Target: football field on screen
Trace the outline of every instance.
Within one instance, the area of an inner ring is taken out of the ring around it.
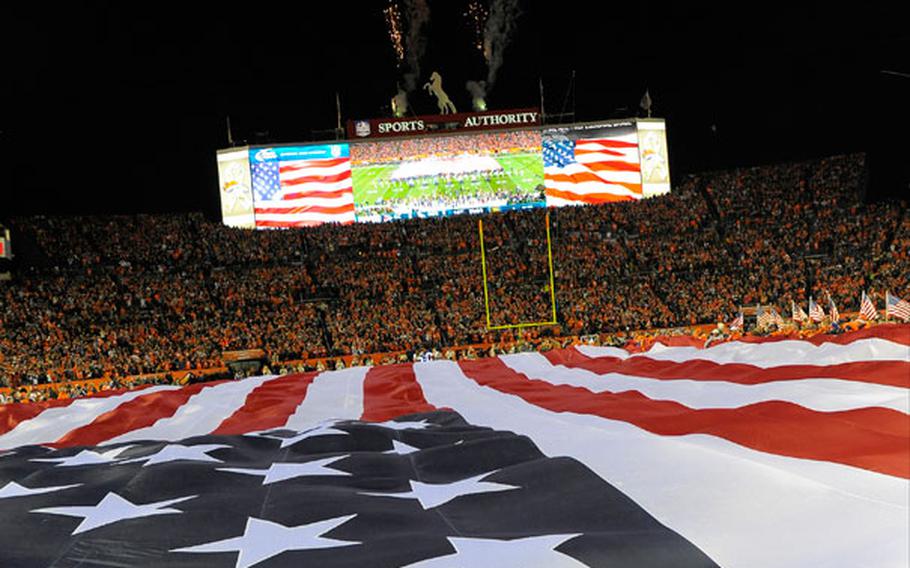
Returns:
[[[489,181],[482,176],[472,179],[465,179],[461,185],[456,181],[448,183],[442,178],[424,178],[411,184],[403,181],[393,181],[391,177],[399,166],[398,164],[386,164],[366,166],[353,166],[352,171],[353,190],[355,205],[373,205],[379,200],[387,202],[405,199],[441,197],[452,198],[465,194],[486,193],[519,190],[529,192],[543,182],[543,165],[541,155],[536,153],[502,155],[493,157],[503,168],[501,175],[489,175]]]

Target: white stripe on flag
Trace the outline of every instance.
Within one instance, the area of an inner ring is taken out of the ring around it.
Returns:
[[[823,343],[817,346],[806,341],[786,340],[763,343],[733,342],[718,344],[706,349],[694,347],[669,347],[658,343],[645,353],[627,354],[627,357],[646,357],[652,359],[679,362],[702,360],[723,364],[732,363],[741,363],[763,368],[791,365],[830,365],[855,361],[910,361],[910,347],[880,338],[868,338],[841,345],[834,343]],[[600,353],[615,357],[621,356],[616,349],[582,345],[576,348],[587,356],[598,357]]]
[[[546,189],[553,189],[570,192],[578,195],[603,194],[609,194],[637,199],[641,198],[641,194],[630,190],[623,186],[609,183],[605,181],[600,182],[594,181],[588,181],[576,183],[570,182],[561,182],[550,180],[546,180],[545,185]]]
[[[590,142],[594,140],[603,140],[623,142],[638,145],[638,136],[636,132],[631,132],[631,133],[620,135],[611,135],[607,134],[599,136],[595,136],[590,139],[581,139],[577,142]]]
[[[545,176],[549,176],[568,175],[584,173],[593,174],[604,180],[604,183],[614,182],[615,183],[624,183],[641,184],[641,174],[637,171],[616,171],[612,170],[594,171],[580,164],[569,164],[565,167],[551,166],[545,168]]]
[[[262,384],[277,377],[275,376],[261,376],[221,384],[204,388],[181,405],[172,416],[159,420],[153,425],[126,433],[105,441],[105,445],[142,440],[176,441],[189,437],[207,434],[213,431],[228,417],[241,408],[250,392]]]
[[[626,148],[611,147],[610,145],[592,140],[586,140],[582,139],[577,141],[575,147],[576,151],[600,152],[603,151],[605,156],[615,160],[617,159],[627,161],[631,163],[638,163],[639,159],[639,150],[638,146]],[[630,142],[635,143],[632,139]]]
[[[469,380],[454,362],[415,363],[414,370],[429,404],[452,407],[471,423],[528,435],[546,455],[576,458],[639,504],[655,518],[694,543],[721,565],[730,568],[803,568],[807,566],[906,566],[910,557],[910,521],[907,480],[832,463],[783,457],[752,450],[714,436],[696,435],[668,437],[652,434],[626,423],[567,412],[553,413]]]
[[[638,166],[637,151],[634,155],[634,160],[631,155],[629,156],[618,156],[602,152],[587,152],[576,155],[576,161],[585,164],[590,163],[613,162],[621,162],[631,164]]]
[[[143,396],[157,392],[180,389],[176,386],[163,385],[133,391],[114,396],[94,398],[94,397],[78,399],[65,406],[47,409],[30,419],[20,422],[15,428],[0,436],[0,449],[12,448],[23,445],[34,445],[55,442],[70,431],[89,424],[101,415],[114,410],[122,404]]]
[[[326,207],[338,207],[355,203],[353,197],[353,193],[346,193],[340,196],[332,198],[319,197],[319,194],[295,199],[277,200],[262,200],[255,203],[255,208],[287,208],[313,206]]]
[[[308,388],[306,396],[285,424],[285,428],[296,430],[303,430],[330,419],[353,420],[359,419],[363,413],[363,384],[369,367],[355,367],[338,371],[320,373]]]
[[[332,192],[342,190],[352,190],[352,180],[348,179],[334,182],[309,182],[294,186],[284,186],[281,190],[275,194],[280,197],[291,194],[311,192],[315,195],[321,192]]]
[[[571,369],[561,366],[554,366],[539,352],[500,356],[502,361],[512,369],[534,379],[542,380],[552,384],[564,384],[585,388],[595,393],[637,391],[654,400],[671,400],[695,409],[716,408],[735,408],[770,400],[786,401],[817,411],[829,412],[871,407],[887,408],[910,414],[910,389],[836,379],[806,379],[748,385],[719,381],[677,380],[660,380],[613,373],[600,375],[583,369]]]
[[[313,166],[308,166],[297,169],[288,169],[280,173],[280,179],[287,181],[293,180],[305,177],[314,177],[316,176],[325,177],[337,175],[351,170],[350,162],[348,162],[332,166],[320,166],[318,162],[313,162]],[[280,167],[294,166],[295,162],[291,161],[289,162],[280,162]]]

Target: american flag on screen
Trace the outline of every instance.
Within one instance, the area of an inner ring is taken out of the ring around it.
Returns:
[[[350,223],[354,221],[354,203],[349,149],[347,145],[325,145],[319,146],[273,148],[251,150],[251,172],[254,195],[255,227],[296,227],[316,225],[327,222]]]
[[[546,203],[551,206],[593,204],[618,201],[636,200],[642,198],[642,186],[637,135],[633,130],[623,129],[614,134],[600,132],[590,137],[573,140],[554,138],[543,140],[543,151]]]

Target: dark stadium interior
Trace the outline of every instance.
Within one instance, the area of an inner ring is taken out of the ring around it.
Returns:
[[[225,119],[230,114],[236,140],[287,142],[327,138],[335,124],[335,91],[340,94],[344,119],[380,116],[398,81],[380,7],[351,9],[346,4],[323,3],[262,10],[236,10],[213,4],[165,5],[152,10],[142,5],[101,2],[60,6],[50,15],[31,3],[20,3],[6,8],[0,38],[5,54],[4,107],[0,138],[4,200],[0,216],[28,213],[117,213],[203,211],[211,220],[218,217],[218,200],[213,151],[227,145]],[[538,77],[543,81],[547,111],[552,114],[574,110],[577,121],[636,115],[643,90],[650,89],[656,115],[668,119],[673,172],[685,173],[862,151],[883,154],[881,176],[907,183],[907,160],[894,159],[895,145],[908,125],[909,78],[881,73],[882,69],[909,74],[907,29],[890,7],[826,11],[814,4],[750,10],[716,7],[522,2],[520,20],[489,101],[492,109],[539,105]],[[460,85],[482,72],[483,61],[470,44],[458,3],[429,2],[433,12],[427,30],[423,75],[438,67],[457,105],[467,108],[469,98]],[[427,95],[412,102],[418,112],[436,112]],[[876,197],[898,190],[875,185]],[[567,91],[574,70],[575,89]]]

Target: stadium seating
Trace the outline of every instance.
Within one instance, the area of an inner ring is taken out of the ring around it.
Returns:
[[[195,214],[69,218],[35,217],[12,219],[12,228],[35,246],[21,253],[14,280],[0,285],[0,386],[219,367],[223,350],[262,348],[273,363],[331,355],[428,350],[508,339],[587,334],[709,323],[732,317],[741,305],[773,304],[786,313],[792,300],[805,305],[809,297],[826,298],[827,291],[843,311],[858,309],[860,290],[906,294],[910,285],[910,223],[904,202],[863,204],[864,156],[850,155],[813,161],[712,173],[684,178],[670,195],[641,202],[550,210],[558,323],[554,326],[500,331],[487,330],[476,216],[463,216],[347,226],[322,226],[300,231],[251,231],[228,228]],[[546,320],[551,318],[543,211],[538,209],[489,216],[484,227],[489,260],[490,318],[494,325]]]

